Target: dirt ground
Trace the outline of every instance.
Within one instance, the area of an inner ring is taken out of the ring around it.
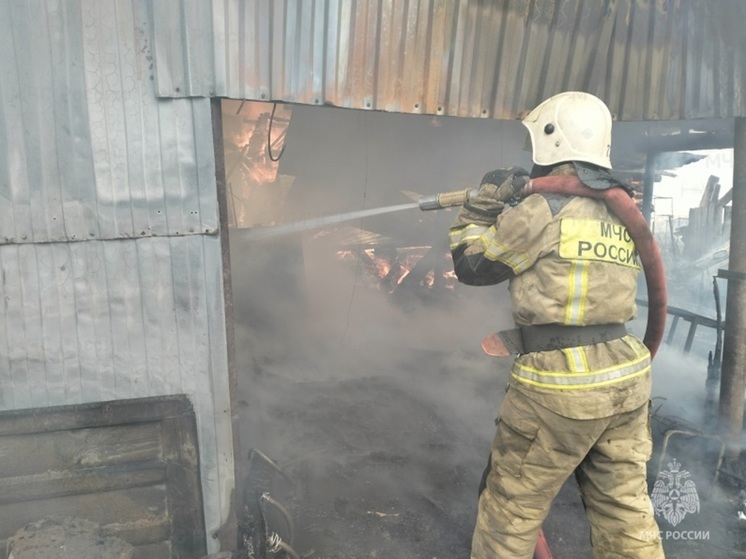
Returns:
[[[263,413],[261,422],[253,424],[253,433],[245,432],[245,442],[264,440],[261,451],[285,473],[274,476],[271,489],[285,505],[295,524],[294,549],[303,557],[322,559],[356,559],[376,557],[404,559],[446,559],[468,557],[475,516],[478,486],[486,461],[494,426],[493,420],[504,390],[504,373],[487,375],[480,355],[458,355],[458,363],[472,363],[460,376],[450,369],[449,356],[432,352],[417,355],[416,367],[405,364],[394,374],[382,371],[379,375],[353,379],[287,383],[277,378],[264,378],[253,390],[281,394]],[[544,527],[557,559],[589,557],[590,550],[581,502],[572,484],[568,482]],[[423,361],[428,361],[430,370],[426,379],[413,377],[407,370],[422,370]],[[273,524],[278,532],[286,531],[283,521]],[[578,520],[567,530],[570,519]]]
[[[746,558],[746,516],[740,518],[739,510],[746,512],[746,462],[743,455],[730,460],[720,439],[700,429],[698,425],[683,420],[675,414],[666,414],[666,402],[654,398],[651,424],[655,448],[653,457],[648,466],[650,492],[656,505],[656,487],[661,484],[663,498],[657,510],[657,519],[667,558],[696,559],[713,557],[734,558]],[[687,512],[679,517],[671,513],[676,510]]]
[[[402,362],[400,369],[357,378],[295,382],[272,376],[259,379],[253,390],[255,396],[272,393],[274,397],[243,401],[247,411],[254,406],[261,408],[261,415],[244,434],[244,450],[255,446],[282,470],[265,486],[286,508],[295,525],[293,547],[301,557],[312,559],[360,559],[364,558],[431,559],[468,558],[475,515],[476,494],[494,427],[492,421],[503,392],[505,371],[495,371],[493,361],[486,366],[479,355],[448,355],[429,352],[416,355],[416,366]],[[658,406],[652,425],[657,451],[649,466],[651,491],[660,469],[671,469],[666,463],[675,457],[687,469],[699,492],[699,508],[674,526],[659,514],[658,520],[667,557],[686,559],[746,557],[746,520],[737,519],[744,495],[738,475],[713,480],[719,447],[710,440],[689,436],[671,437],[666,444],[666,456],[659,458],[666,431],[676,426],[666,414],[666,406]],[[591,557],[588,526],[577,489],[572,478],[564,485],[543,528],[555,559],[582,559]],[[286,523],[276,516],[268,519],[269,529],[287,536]],[[425,361],[430,370],[426,379],[407,371],[421,371]],[[452,368],[453,362],[472,364],[458,373]]]
[[[505,294],[494,292],[494,300],[484,300],[493,290],[474,292],[467,290],[372,291],[360,268],[342,269],[332,259],[333,250],[300,250],[289,242],[263,252],[241,245],[233,260],[242,457],[249,516],[258,532],[277,533],[304,559],[467,559],[476,512],[477,492],[494,432],[494,421],[505,391],[510,360],[491,359],[481,353],[478,340],[511,320]],[[656,452],[649,466],[649,488],[658,482],[660,506],[675,510],[682,488],[670,480],[691,481],[697,489],[697,506],[669,522],[661,507],[657,517],[667,557],[685,559],[746,558],[746,522],[737,516],[746,494],[746,468],[727,464],[733,475],[718,473],[718,447],[711,440],[679,434],[664,442],[669,429],[690,430],[703,409],[707,357],[684,356],[678,348],[663,347],[654,364],[655,413],[652,424]],[[570,479],[560,492],[543,527],[554,559],[591,559],[589,528],[574,479]],[[287,512],[258,504],[265,492]],[[247,458],[253,448],[270,461]],[[296,273],[288,272],[288,262],[295,263]],[[679,478],[672,475],[674,458]],[[264,559],[261,548],[253,557]]]

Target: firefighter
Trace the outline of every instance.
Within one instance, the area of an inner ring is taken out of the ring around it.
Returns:
[[[463,206],[450,230],[451,249],[456,275],[464,284],[482,286],[508,281],[515,329],[501,334],[501,339],[515,356],[481,490],[471,552],[471,559],[531,559],[543,522],[558,491],[571,474],[575,474],[591,528],[591,542],[595,558],[661,559],[664,555],[646,483],[646,463],[653,453],[648,414],[651,385],[651,356],[647,347],[624,327],[637,313],[635,301],[639,267],[635,245],[627,229],[599,198],[537,192],[517,201],[510,198],[533,178],[571,174],[595,190],[620,186],[609,173],[612,118],[606,105],[597,97],[581,92],[563,92],[544,101],[522,120],[530,136],[534,166],[530,173],[516,167],[494,171],[485,175],[477,194]]]

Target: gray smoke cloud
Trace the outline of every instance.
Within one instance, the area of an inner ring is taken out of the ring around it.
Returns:
[[[272,458],[295,483],[286,498],[299,524],[298,547],[332,558],[351,558],[369,553],[402,558],[467,556],[476,508],[477,488],[486,460],[511,361],[485,357],[478,344],[489,333],[512,326],[507,286],[473,288],[465,286],[383,285],[357,253],[368,248],[382,256],[407,247],[438,247],[447,259],[447,229],[455,213],[410,210],[297,234],[251,241],[239,230],[230,231],[243,454],[255,447]],[[519,123],[423,117],[295,107],[279,172],[295,179],[283,201],[285,222],[404,203],[403,189],[424,194],[472,186],[489,170],[510,165],[530,166],[529,154],[523,150],[524,131]],[[654,364],[654,411],[691,425],[702,421],[707,360],[705,351],[711,341],[705,337],[688,356],[677,346],[663,346]],[[546,525],[554,553],[588,551],[587,526],[580,500],[570,481]],[[644,316],[633,325],[640,335],[644,330]]]
[[[431,250],[435,267],[449,261],[447,230],[456,213],[450,211],[423,213],[416,209],[288,236],[251,241],[239,230],[230,231],[243,452],[256,447],[271,458],[297,483],[288,499],[300,525],[297,545],[335,558],[371,552],[394,558],[467,555],[476,511],[477,488],[488,455],[496,414],[504,391],[509,361],[490,359],[481,353],[481,338],[512,323],[506,286],[482,289],[450,284],[440,276],[437,286],[384,284],[356,254],[365,248],[385,257],[397,249]],[[403,189],[426,194],[476,185],[486,171],[511,164],[528,155],[500,133],[496,122],[420,118],[295,108],[279,173],[295,176],[283,210],[287,222],[407,202]],[[313,140],[324,129],[324,143]],[[515,131],[519,124],[510,122],[506,128]]]

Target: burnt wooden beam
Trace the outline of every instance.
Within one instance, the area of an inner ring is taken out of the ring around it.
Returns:
[[[162,424],[162,443],[168,479],[172,482],[167,485],[167,502],[172,525],[171,543],[176,557],[193,557],[197,551],[202,554],[206,554],[206,534],[202,526],[203,505],[200,488],[199,469],[199,456],[196,438],[190,430],[184,428],[181,417],[165,418]]]
[[[143,548],[136,557],[178,557],[182,559],[197,559],[207,554],[195,413],[187,397],[178,395],[66,406],[0,412],[0,559],[6,559],[2,542],[24,526],[45,517],[74,516],[96,522],[112,534]]]
[[[728,445],[728,454],[730,458],[735,458],[741,450],[741,439],[743,430],[744,396],[746,389],[746,315],[746,282],[732,279],[728,283],[727,291],[719,408],[720,425]],[[734,175],[733,179],[729,263],[728,270],[730,274],[746,274],[746,117],[735,118],[734,149]]]
[[[120,400],[100,403],[82,404],[75,406],[65,406],[4,411],[0,417],[0,436],[25,434],[87,428],[93,425],[98,427],[145,423],[159,421],[166,417],[174,417],[194,414],[191,404],[186,396],[170,396],[131,400]]]
[[[0,478],[0,504],[4,504],[41,499],[52,499],[69,496],[110,491],[158,484],[166,482],[166,467],[159,462],[144,464],[86,469],[81,471],[52,471],[41,474]]]

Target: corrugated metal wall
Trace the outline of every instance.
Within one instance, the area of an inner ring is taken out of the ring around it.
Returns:
[[[0,205],[0,243],[13,243],[112,239],[168,235],[216,233],[218,224],[209,100],[155,99],[147,7],[141,2],[136,14],[127,2],[105,3],[82,1],[70,2],[5,2],[7,17],[0,18],[0,51],[2,55],[2,125],[8,150],[0,150],[0,170],[5,170],[4,191],[10,203]]]
[[[746,56],[746,37],[741,26],[746,19],[746,4],[740,0],[402,0],[224,0],[211,4],[198,0],[152,2],[155,31],[156,85],[159,96],[224,96],[241,99],[276,100],[315,105],[325,104],[363,109],[504,119],[513,119],[558,91],[580,89],[603,97],[619,120],[668,120],[746,116],[744,60]]]
[[[4,313],[0,325],[0,410],[184,393],[192,400],[197,414],[207,533],[227,520],[230,493],[234,483],[225,315],[210,99],[158,99],[154,90],[151,5],[140,0],[109,2],[94,0],[10,0],[0,3],[0,291]]]

